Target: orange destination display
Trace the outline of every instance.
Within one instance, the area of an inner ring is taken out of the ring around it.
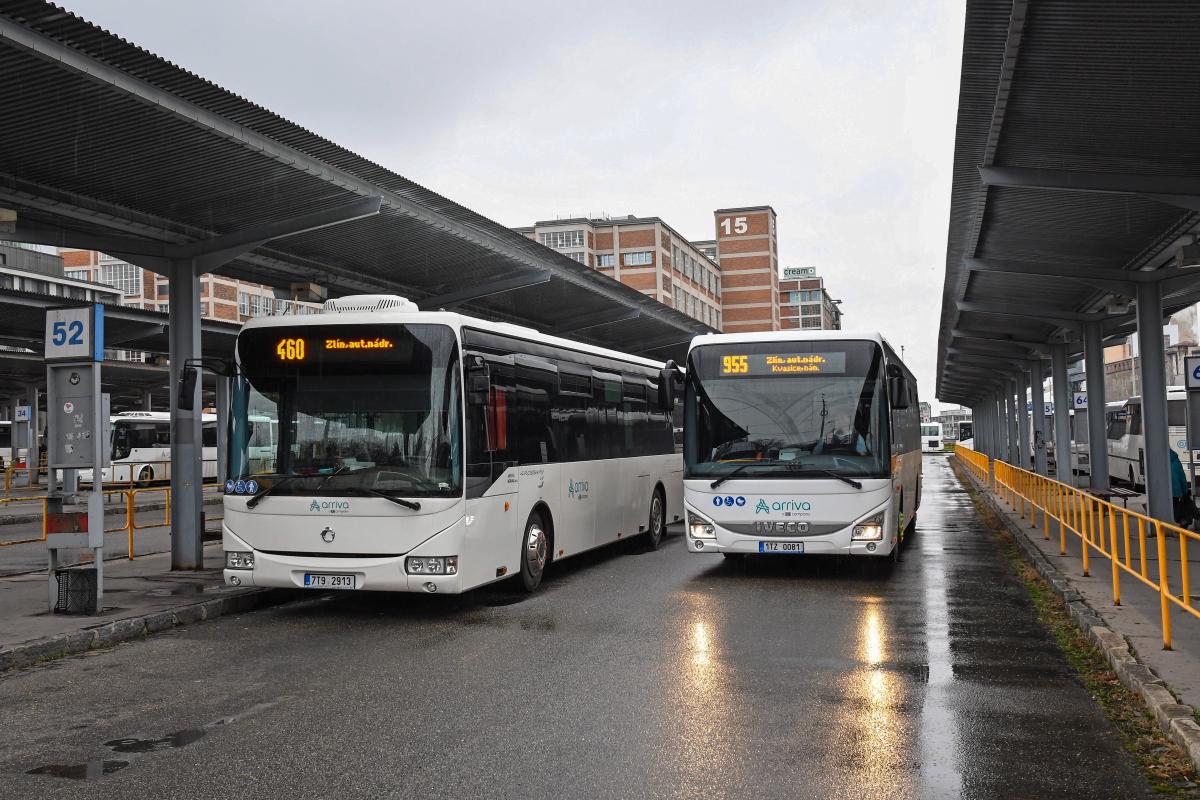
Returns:
[[[824,375],[840,375],[846,372],[846,356],[844,352],[808,353],[747,354],[730,354],[721,356],[719,377],[758,377]]]

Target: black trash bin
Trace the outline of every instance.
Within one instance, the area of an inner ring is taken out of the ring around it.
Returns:
[[[55,574],[58,584],[58,598],[54,609],[54,613],[87,615],[97,613],[97,568],[93,565],[83,565],[58,569]]]

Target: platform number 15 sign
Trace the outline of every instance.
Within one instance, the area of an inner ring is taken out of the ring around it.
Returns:
[[[47,310],[46,316],[45,343],[45,359],[50,360],[103,360],[103,305],[90,305],[82,307]]]

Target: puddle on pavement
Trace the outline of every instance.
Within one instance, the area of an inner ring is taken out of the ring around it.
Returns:
[[[191,596],[216,591],[223,587],[217,586],[208,586],[200,584],[194,584],[188,583],[169,588],[159,588],[151,589],[145,592],[146,596],[155,597],[186,596]]]
[[[47,765],[26,771],[29,775],[48,775],[54,777],[76,780],[94,780],[102,776],[116,772],[129,766],[129,762],[122,760],[107,760],[95,759],[84,763],[68,765],[61,764]]]
[[[197,741],[205,736],[205,731],[201,729],[187,729],[156,739],[146,739],[124,738],[111,740],[104,743],[116,753],[135,753],[139,754],[169,749],[184,747]]]

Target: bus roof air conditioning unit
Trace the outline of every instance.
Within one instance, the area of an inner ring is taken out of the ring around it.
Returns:
[[[415,312],[419,310],[416,304],[406,298],[394,295],[373,294],[353,295],[325,301],[322,308],[323,313],[346,313],[387,311],[402,312]]]

